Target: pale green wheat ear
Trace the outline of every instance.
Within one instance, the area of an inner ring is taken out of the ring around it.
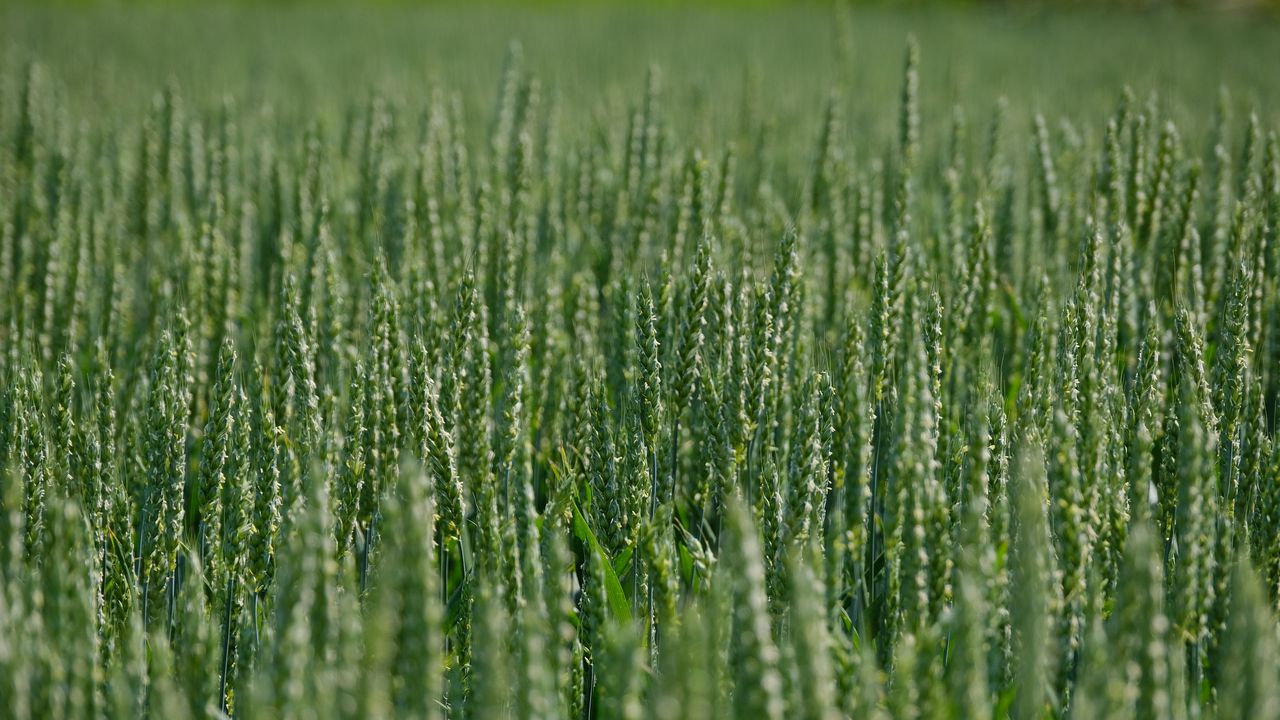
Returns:
[[[1264,717],[1280,717],[1280,701],[1275,670],[1277,654],[1277,638],[1275,612],[1266,605],[1257,577],[1247,559],[1240,559],[1232,570],[1230,589],[1231,597],[1223,654],[1225,664],[1218,699],[1218,710],[1223,716]]]
[[[1014,713],[1019,718],[1041,718],[1055,703],[1052,680],[1058,658],[1054,644],[1052,623],[1057,612],[1058,579],[1045,506],[1048,493],[1044,454],[1033,444],[1029,444],[1019,458],[1016,472],[1010,484],[1014,529],[1009,552],[1010,577],[1012,598],[1010,612],[1013,636],[1014,655],[1017,659],[1013,677],[1016,689]]]
[[[784,713],[783,680],[778,668],[779,650],[774,640],[766,590],[765,568],[758,534],[748,512],[739,501],[730,504],[728,530],[733,544],[724,562],[732,563],[733,574],[725,579],[731,586],[731,605],[732,619],[730,659],[734,690],[733,695],[734,713],[739,716],[782,717]]]

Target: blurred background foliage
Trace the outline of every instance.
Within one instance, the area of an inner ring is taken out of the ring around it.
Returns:
[[[975,119],[987,116],[999,98],[1008,98],[1013,123],[1027,122],[1036,110],[1067,122],[1088,120],[1113,107],[1127,84],[1143,99],[1154,97],[1190,138],[1202,131],[1223,86],[1234,89],[1232,104],[1271,115],[1280,104],[1280,16],[1252,2],[966,2],[850,3],[723,0],[627,3],[610,0],[553,0],[518,3],[311,2],[211,3],[165,0],[138,3],[56,0],[48,3],[0,2],[0,76],[21,77],[14,69],[33,60],[74,117],[86,112],[127,121],[145,112],[158,87],[175,82],[194,110],[212,110],[229,97],[274,127],[285,129],[299,116],[336,128],[350,108],[377,94],[410,110],[422,109],[432,86],[459,94],[471,130],[484,133],[507,46],[520,42],[528,67],[547,87],[566,132],[601,134],[638,93],[651,66],[661,73],[664,101],[683,110],[670,118],[676,131],[698,144],[718,144],[754,122],[813,130],[782,134],[775,152],[807,151],[821,116],[814,112],[834,92],[845,107],[851,138],[878,154],[892,138],[903,40],[914,34],[924,50],[921,96],[925,115],[941,121],[959,106]],[[764,117],[745,117],[748,106]]]

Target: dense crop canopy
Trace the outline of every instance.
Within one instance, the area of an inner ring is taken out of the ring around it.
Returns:
[[[767,99],[747,95],[739,133],[707,145],[687,139],[670,119],[695,108],[667,101],[657,70],[619,113],[583,133],[512,49],[487,126],[476,127],[447,89],[354,99],[341,125],[269,120],[230,100],[208,111],[198,90],[168,85],[147,110],[102,119],[63,103],[56,74],[36,63],[6,76],[0,119],[0,711],[7,717],[505,717],[659,718],[1280,717],[1280,417],[1280,141],[1273,120],[1224,95],[1185,132],[1146,89],[1125,92],[1078,123],[1003,104],[936,117],[920,109],[929,48],[907,41],[897,95],[871,104],[897,131],[891,144],[860,136],[839,93],[795,123],[765,123]],[[810,150],[777,158],[800,137]]]

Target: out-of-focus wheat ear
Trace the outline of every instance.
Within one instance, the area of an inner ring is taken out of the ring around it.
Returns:
[[[794,663],[789,684],[793,691],[788,714],[808,720],[829,720],[838,717],[835,674],[832,664],[832,649],[833,645],[824,604],[827,595],[820,574],[815,572],[814,563],[820,560],[816,550],[820,545],[810,543],[795,546],[788,558],[791,602],[788,626]]]
[[[766,586],[765,567],[758,534],[746,508],[736,500],[730,503],[727,530],[732,538],[726,559],[733,571],[728,580],[732,587],[731,669],[733,690],[733,714],[742,717],[781,718],[785,712],[782,678],[778,670],[779,652],[774,640]]]
[[[1054,619],[1059,600],[1054,597],[1058,591],[1057,573],[1046,512],[1048,493],[1045,460],[1042,451],[1032,441],[1027,444],[1018,461],[1018,469],[1011,481],[1014,535],[1009,551],[1012,599],[1010,608],[1016,661],[1013,671],[1016,694],[1012,710],[1014,718],[1042,718],[1056,703],[1052,680],[1057,658],[1052,640]]]
[[[899,233],[906,229],[913,210],[915,174],[920,148],[919,68],[920,52],[916,39],[912,36],[907,38],[898,126],[898,184],[894,201],[894,232]]]
[[[1280,718],[1280,684],[1275,671],[1278,657],[1275,613],[1268,605],[1255,573],[1247,557],[1242,554],[1233,567],[1230,588],[1230,603],[1222,656],[1224,664],[1218,690],[1217,709],[1221,717]]]
[[[192,557],[177,591],[179,608],[176,613],[175,628],[170,641],[174,656],[174,676],[185,697],[191,716],[199,716],[208,707],[221,701],[218,668],[220,641],[220,626],[206,604],[203,590],[207,579],[198,557]]]
[[[1177,129],[1172,122],[1166,122],[1160,131],[1151,181],[1147,194],[1148,201],[1144,206],[1135,229],[1138,246],[1144,248],[1149,247],[1158,238],[1169,202],[1167,196],[1173,181],[1173,174],[1180,150],[1180,142]]]
[[[1039,187],[1041,232],[1049,247],[1057,247],[1059,240],[1059,233],[1063,228],[1061,213],[1062,197],[1054,161],[1054,156],[1044,116],[1037,113],[1034,119],[1033,129],[1035,138],[1034,146],[1037,172],[1037,180]]]
[[[951,707],[961,718],[984,718],[990,716],[992,695],[988,674],[988,650],[986,637],[990,611],[982,578],[975,567],[971,565],[957,571],[955,586],[955,602],[948,617],[947,634],[949,639],[946,677]]]
[[[595,655],[598,677],[596,689],[596,711],[600,717],[616,718],[620,720],[640,720],[643,716],[645,682],[648,676],[644,663],[643,635],[634,625],[611,618],[605,625],[601,646]]]
[[[502,600],[502,589],[494,587],[493,580],[480,579],[476,581],[475,620],[475,648],[471,668],[471,693],[467,698],[465,711],[477,717],[506,717],[512,707],[513,674],[511,648],[511,620],[507,615],[506,604]]]
[[[697,604],[688,606],[685,610],[680,633],[672,637],[664,648],[661,665],[654,679],[653,693],[647,716],[693,720],[700,718],[723,718],[723,702],[720,678],[721,648],[714,634],[715,624],[709,617],[714,608]]]
[[[447,645],[440,597],[435,530],[435,491],[432,475],[415,464],[406,462],[395,493],[384,505],[383,542],[377,578],[372,589],[376,611],[382,613],[389,645],[388,671],[389,691],[395,712],[416,717],[439,717],[443,697],[444,655]]]

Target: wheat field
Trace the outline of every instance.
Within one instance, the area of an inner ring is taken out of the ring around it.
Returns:
[[[42,718],[1280,718],[1280,71],[1280,23],[1273,14],[1156,11],[685,6],[177,6],[11,5],[0,8],[0,589],[0,716]]]

